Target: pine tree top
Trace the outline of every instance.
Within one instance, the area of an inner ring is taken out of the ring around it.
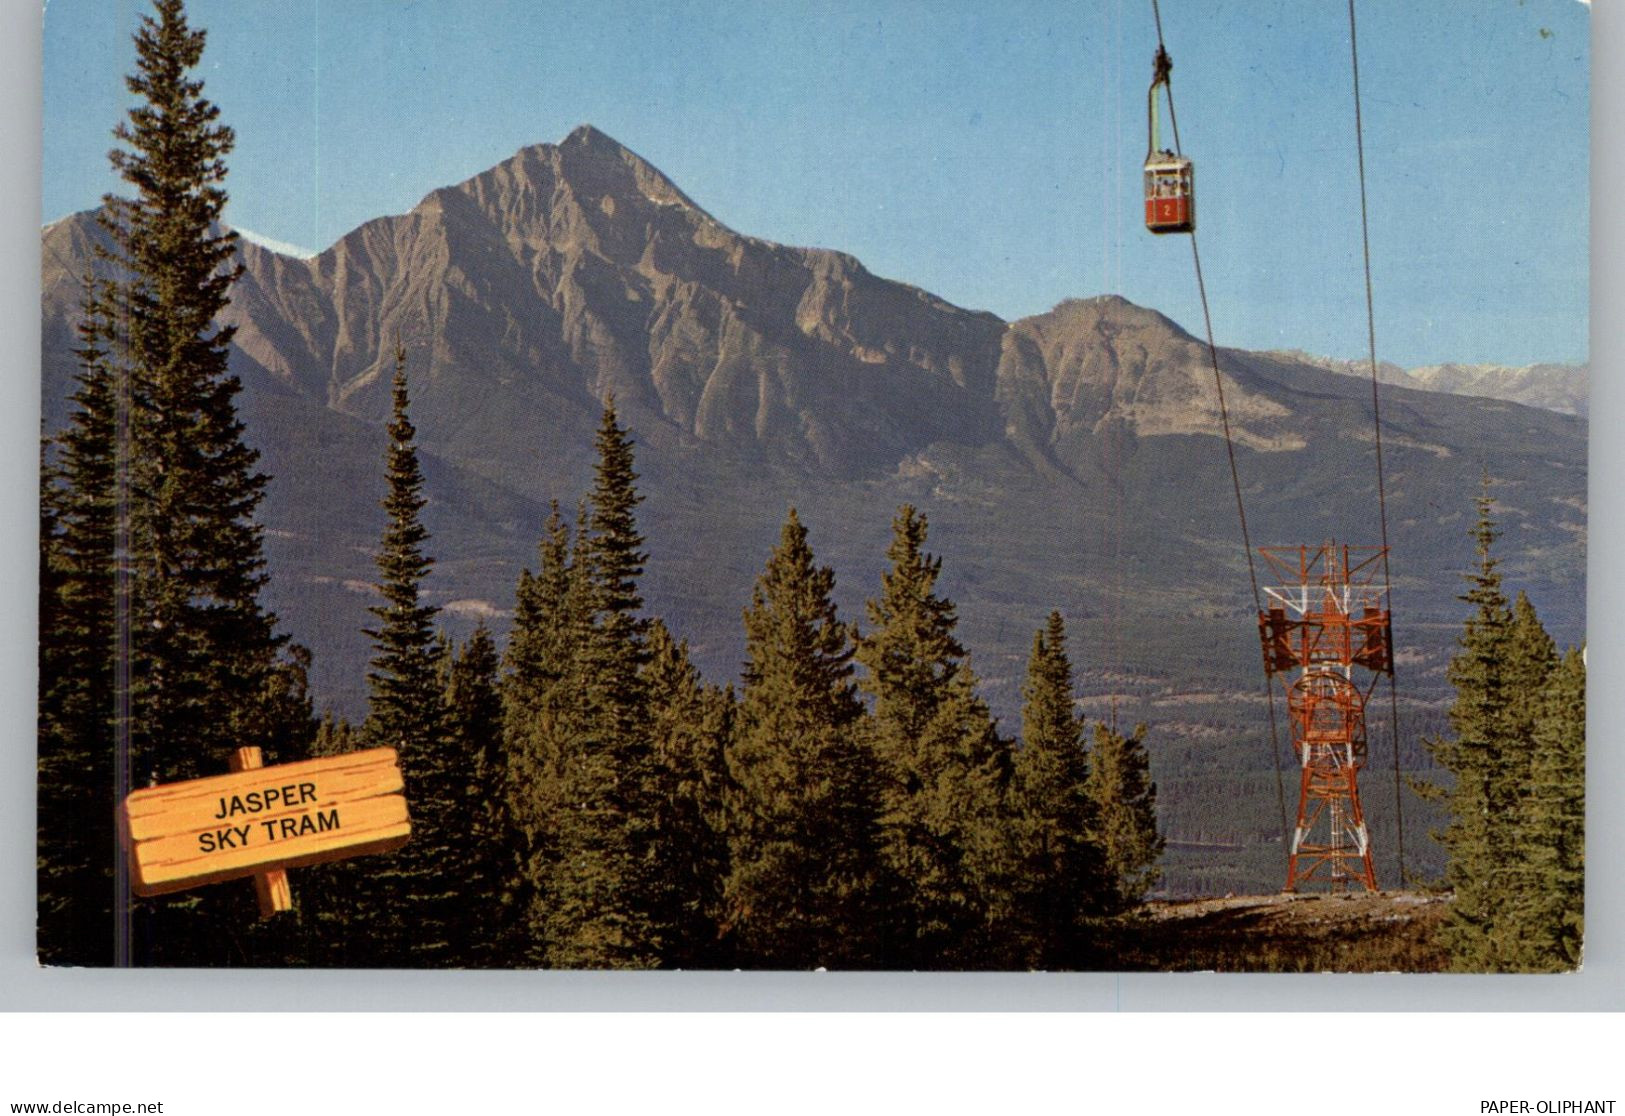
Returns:
[[[155,0],[155,15],[144,15],[135,38],[138,68],[125,79],[128,89],[139,101],[113,131],[122,147],[108,153],[115,171],[137,191],[134,200],[107,194],[98,219],[117,245],[115,261],[125,265],[153,301],[184,318],[184,331],[198,336],[209,329],[242,268],[233,263],[237,233],[215,226],[227,202],[225,157],[236,143],[232,128],[216,123],[220,109],[201,96],[203,81],[185,75],[200,63],[207,34],[188,25],[181,0]],[[217,331],[213,345],[222,351],[233,330],[228,326]],[[163,347],[163,338],[148,338],[155,349]]]
[[[626,428],[620,426],[612,394],[606,400],[595,444],[599,458],[595,466],[595,482],[588,504],[586,551],[590,583],[594,591],[594,611],[630,621],[643,604],[637,585],[647,559],[634,511],[643,498],[634,485],[638,477],[633,465],[633,443]]]
[[[904,504],[894,519],[892,541],[886,553],[891,565],[882,575],[882,593],[865,604],[871,629],[858,642],[857,658],[868,671],[861,686],[877,698],[877,713],[891,729],[907,737],[917,736],[930,713],[949,693],[964,664],[966,652],[955,635],[957,619],[954,603],[935,592],[942,559],[923,553],[928,521],[910,505]]]
[[[405,348],[397,345],[392,383],[392,412],[386,428],[389,441],[386,457],[387,490],[381,505],[389,516],[376,559],[381,578],[378,588],[386,603],[369,609],[388,625],[393,623],[413,626],[425,632],[437,609],[420,605],[421,582],[435,561],[421,550],[429,536],[419,514],[428,503],[423,491],[424,481],[415,445],[415,428],[410,419]]]
[[[1044,628],[1036,632],[1023,689],[1023,748],[1057,748],[1081,753],[1083,718],[1075,712],[1072,669],[1066,646],[1064,622],[1059,611],[1051,611]]]
[[[1486,474],[1481,492],[1475,500],[1479,514],[1471,533],[1475,541],[1475,565],[1463,576],[1470,588],[1457,599],[1475,607],[1475,614],[1469,617],[1460,641],[1462,647],[1472,647],[1475,643],[1487,646],[1498,641],[1503,630],[1513,621],[1492,545],[1500,535],[1493,515],[1493,501],[1489,494],[1489,481]]]
[[[1507,605],[1498,568],[1499,563],[1493,552],[1493,545],[1500,535],[1494,515],[1494,502],[1489,492],[1490,480],[1486,473],[1479,495],[1475,499],[1477,518],[1471,532],[1475,544],[1476,566],[1465,575],[1471,589],[1458,599],[1477,607],[1481,618],[1486,620],[1505,612]]]
[[[376,646],[368,676],[370,696],[367,729],[374,740],[403,747],[403,757],[431,746],[439,729],[441,696],[436,677],[436,638],[432,627],[438,608],[422,601],[422,582],[434,562],[422,549],[429,536],[418,515],[427,503],[415,443],[415,429],[410,419],[405,348],[397,344],[392,385],[392,413],[387,425],[386,494],[381,503],[388,516],[375,560],[379,575],[377,587],[384,601],[368,609],[379,620],[376,627],[364,630]]]
[[[885,555],[891,565],[882,575],[882,596],[867,603],[867,614],[872,628],[888,630],[898,638],[920,645],[919,652],[937,659],[960,659],[966,652],[952,634],[957,622],[955,604],[935,593],[943,559],[924,553],[929,521],[908,504],[903,505],[893,521],[893,537]]]
[[[743,671],[747,701],[764,685],[788,687],[788,692],[831,694],[839,701],[842,723],[862,712],[855,699],[850,660],[854,654],[851,627],[839,619],[833,598],[834,576],[831,568],[817,565],[806,532],[794,506],[790,508],[779,539],[752,591],[752,604],[744,611],[748,660]]]

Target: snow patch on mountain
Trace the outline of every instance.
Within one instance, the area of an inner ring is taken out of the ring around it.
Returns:
[[[241,238],[260,247],[279,254],[299,259],[310,259],[320,255],[318,251],[276,239],[240,226],[232,226]]]

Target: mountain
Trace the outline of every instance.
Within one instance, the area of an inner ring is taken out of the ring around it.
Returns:
[[[1408,371],[1388,362],[1379,362],[1379,381],[1384,384],[1463,395],[1476,395],[1586,417],[1589,409],[1589,364],[1548,363],[1520,366],[1451,363],[1417,367]],[[1369,378],[1369,362],[1314,356],[1296,350],[1275,354],[1343,374]]]
[[[348,413],[376,419],[387,403],[381,353],[399,335],[431,381],[454,376],[459,395],[533,392],[579,405],[614,391],[624,403],[652,411],[682,435],[749,454],[765,452],[850,476],[940,438],[976,439],[995,435],[973,401],[988,395],[1003,323],[991,315],[965,312],[919,290],[877,279],[850,257],[836,252],[790,248],[735,234],[712,219],[659,172],[596,130],[583,126],[558,145],[532,147],[459,186],[434,191],[411,214],[368,222],[306,265],[244,249],[250,278],[238,298],[242,353],[292,389]]]
[[[272,480],[263,509],[272,579],[268,600],[294,638],[314,648],[317,699],[355,717],[363,706],[372,552],[380,532],[390,349],[405,344],[437,563],[426,587],[455,635],[482,618],[503,630],[520,566],[531,563],[549,499],[570,509],[591,484],[591,438],[604,395],[612,392],[636,440],[648,605],[686,638],[710,679],[732,680],[744,655],[740,613],[790,503],[797,507],[850,619],[878,589],[893,510],[905,500],[923,509],[985,691],[1009,732],[1019,725],[1020,685],[1033,633],[1052,607],[1065,611],[1087,712],[1152,724],[1151,752],[1170,838],[1169,888],[1212,892],[1274,885],[1279,834],[1247,567],[1206,345],[1161,314],[1111,295],[1068,302],[1012,324],[874,274],[841,252],[783,246],[726,229],[649,163],[589,126],[426,197],[411,213],[369,221],[308,261],[241,242],[243,271],[228,312],[243,418]],[[1461,623],[1460,573],[1471,560],[1472,499],[1487,471],[1501,506],[1503,572],[1529,593],[1559,640],[1584,635],[1586,428],[1584,419],[1498,400],[1394,386],[1384,392],[1382,412],[1406,766],[1426,767],[1418,734],[1437,728],[1447,693],[1443,672]],[[1379,541],[1369,384],[1293,354],[1220,349],[1219,360],[1251,538],[1255,544]],[[45,423],[54,430],[65,419],[80,276],[94,267],[95,216],[80,213],[42,231]],[[1391,807],[1367,803],[1380,842]],[[1374,727],[1373,755],[1386,756],[1386,732]]]
[[[1411,370],[1412,377],[1421,385],[1430,390],[1497,398],[1584,417],[1588,414],[1589,394],[1589,366],[1584,364],[1552,364],[1547,363],[1516,367],[1488,364],[1467,365],[1447,364],[1421,367]]]

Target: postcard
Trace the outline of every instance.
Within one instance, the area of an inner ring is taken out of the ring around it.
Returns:
[[[37,957],[47,966],[954,971],[1564,972],[1584,961],[1590,6],[1567,0],[1498,5],[1094,4],[435,4],[51,0],[44,23]]]

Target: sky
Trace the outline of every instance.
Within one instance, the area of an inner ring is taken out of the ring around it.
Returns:
[[[199,77],[238,137],[230,162],[228,222],[287,244],[320,250],[368,218],[407,211],[428,193],[589,122],[652,162],[719,220],[750,236],[851,252],[873,271],[1010,320],[1044,311],[1063,299],[1113,293],[1161,310],[1199,336],[1203,326],[1188,238],[1145,232],[1139,194],[1155,28],[1150,0],[736,0],[188,0],[190,19],[210,33]],[[1357,0],[1378,358],[1408,367],[1448,361],[1517,364],[1588,359],[1589,6],[1575,0]],[[1196,161],[1199,246],[1218,343],[1362,359],[1368,351],[1347,4],[1339,0],[1160,0],[1183,151]],[[118,184],[106,165],[111,129],[130,103],[122,85],[143,0],[49,0],[45,11],[42,220],[89,208]]]

